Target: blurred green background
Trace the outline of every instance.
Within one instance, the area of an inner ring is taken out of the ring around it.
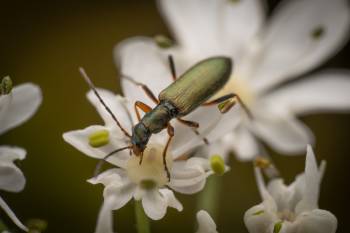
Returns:
[[[48,233],[75,232],[93,232],[97,216],[102,200],[102,186],[93,186],[84,181],[92,176],[96,161],[80,153],[61,139],[63,132],[101,122],[93,107],[86,100],[85,95],[87,88],[77,70],[78,66],[85,67],[98,86],[120,92],[116,68],[113,62],[112,51],[115,44],[128,37],[139,35],[152,36],[159,33],[170,34],[153,1],[89,1],[85,0],[69,1],[1,1],[0,18],[0,77],[10,75],[15,83],[32,82],[38,84],[43,89],[44,100],[42,106],[32,120],[1,137],[1,144],[17,145],[26,148],[28,156],[20,165],[27,178],[27,184],[24,191],[17,194],[0,192],[21,219],[25,220],[34,217],[43,218],[49,222]],[[339,232],[350,232],[349,214],[350,144],[350,114],[325,114],[303,118],[317,136],[316,153],[319,159],[327,159],[328,167],[323,183],[320,203],[320,207],[331,211],[339,218]],[[240,163],[233,159],[230,164],[232,168],[231,172],[223,177],[224,186],[220,198],[221,207],[217,223],[219,232],[246,232],[242,219],[245,210],[260,202],[250,163]],[[193,232],[196,195],[188,196],[176,194],[186,208],[181,214],[170,208],[167,215],[163,220],[152,222],[152,232]],[[283,157],[274,154],[275,162],[283,171],[283,175],[289,183],[304,167],[304,157]],[[115,213],[117,233],[135,232],[135,223],[133,213],[133,207],[131,203]],[[338,55],[322,67],[341,68],[350,68],[350,48],[349,43]],[[270,1],[270,6],[274,6],[279,1]]]

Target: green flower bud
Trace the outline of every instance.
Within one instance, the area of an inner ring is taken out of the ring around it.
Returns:
[[[10,77],[8,76],[7,76],[3,78],[0,84],[0,94],[5,95],[9,94],[11,91],[13,87],[13,83]]]
[[[47,228],[48,223],[44,220],[40,219],[32,219],[28,220],[27,224],[26,224],[29,230],[29,233],[39,233],[45,231]]]
[[[89,135],[89,142],[90,146],[95,147],[100,147],[105,145],[109,143],[109,131],[107,130],[99,130]]]
[[[218,175],[223,175],[225,172],[225,165],[224,161],[222,157],[218,155],[214,155],[210,158],[210,162],[211,168],[214,173]]]
[[[155,41],[158,46],[162,48],[167,48],[171,47],[174,44],[172,40],[169,38],[163,35],[156,35],[154,38]]]

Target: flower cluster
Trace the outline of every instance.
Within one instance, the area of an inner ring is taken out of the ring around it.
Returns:
[[[42,100],[41,91],[39,87],[30,83],[21,84],[12,88],[12,80],[8,77],[4,77],[0,85],[0,134],[3,134],[27,121],[37,110]],[[0,146],[0,189],[5,191],[14,192],[18,192],[22,191],[25,185],[25,178],[22,172],[14,163],[17,160],[23,160],[26,156],[26,151],[20,147],[5,145],[7,146]],[[28,231],[27,227],[23,225],[3,199],[0,196],[0,206],[7,214],[17,226],[23,230]]]
[[[190,142],[194,137],[189,129],[178,132],[166,155],[166,162],[171,177],[167,177],[162,155],[165,146],[167,137],[165,132],[153,135],[147,145],[147,147],[143,154],[142,162],[140,162],[141,156],[131,155],[129,150],[120,151],[117,155],[108,158],[107,161],[116,167],[106,171],[89,180],[90,184],[101,184],[105,185],[104,194],[105,201],[101,210],[99,222],[105,222],[106,218],[110,218],[111,211],[122,207],[133,198],[142,201],[142,205],[148,217],[155,220],[163,218],[166,213],[167,207],[172,207],[181,212],[183,208],[181,204],[175,197],[173,191],[179,192],[185,194],[192,194],[198,192],[203,189],[207,177],[215,173],[222,174],[228,170],[223,161],[214,156],[210,159],[202,157],[187,157],[188,154],[195,149],[192,143],[178,143],[177,136],[182,140]],[[94,105],[104,121],[106,125],[102,126],[98,125],[90,126],[84,129],[68,132],[63,135],[64,139],[76,148],[89,156],[99,159],[103,159],[106,155],[118,148],[126,147],[130,141],[118,127],[94,93],[91,90],[87,95],[90,102]],[[135,124],[129,111],[132,107],[131,102],[125,98],[102,89],[97,89],[98,92],[101,97],[108,105],[113,113],[119,117],[120,122],[126,129],[130,129]],[[99,229],[101,224],[97,224]]]
[[[302,80],[291,82],[296,78],[311,71],[323,63],[340,49],[349,38],[350,10],[347,0],[327,0],[283,1],[268,19],[262,1],[254,0],[235,1],[229,0],[158,0],[158,5],[173,33],[177,43],[160,35],[154,38],[138,37],[125,40],[117,45],[114,52],[115,60],[121,74],[121,81],[124,97],[103,89],[95,88],[87,78],[92,90],[86,95],[104,121],[104,125],[93,125],[84,129],[67,132],[63,136],[65,141],[90,157],[109,162],[113,167],[88,180],[92,184],[104,184],[104,202],[100,211],[96,231],[100,233],[113,232],[112,211],[121,208],[132,199],[141,203],[146,215],[155,221],[164,217],[169,206],[182,212],[183,207],[173,193],[194,194],[204,189],[207,177],[213,174],[222,174],[229,170],[222,157],[211,155],[220,154],[225,158],[232,150],[240,160],[249,161],[264,153],[262,141],[278,152],[285,154],[297,154],[307,149],[305,173],[299,176],[290,186],[286,186],[281,178],[271,177],[266,187],[260,167],[255,168],[258,187],[264,202],[246,211],[244,221],[249,232],[283,233],[304,232],[334,233],[338,225],[335,216],[329,212],[318,208],[320,183],[325,169],[325,162],[318,168],[311,146],[306,146],[314,143],[314,136],[308,127],[298,120],[298,116],[325,111],[350,111],[350,80],[348,70],[331,70],[314,73]],[[194,130],[175,119],[170,121],[175,135],[168,148],[168,132],[163,130],[151,136],[142,155],[135,150],[131,135],[138,133],[134,127],[140,120],[134,112],[134,104],[142,102],[143,108],[153,110],[157,104],[153,95],[158,94],[173,82],[171,71],[180,75],[200,61],[211,56],[227,56],[234,62],[234,69],[225,87],[213,96],[211,100],[229,94],[237,95],[236,99],[231,99],[234,108],[222,115],[216,106],[201,106],[186,116],[185,120],[198,123],[198,130]],[[199,225],[198,232],[217,232],[215,223],[206,212],[200,211],[197,215]],[[174,56],[175,69],[169,69],[168,55]]]

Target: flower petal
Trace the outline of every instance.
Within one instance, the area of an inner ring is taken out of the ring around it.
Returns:
[[[128,144],[125,140],[124,135],[121,135],[121,132],[116,132],[106,127],[102,126],[94,125],[81,130],[70,131],[63,134],[63,137],[65,141],[73,146],[80,151],[89,156],[94,158],[101,159],[111,152],[119,148],[124,147]],[[94,133],[102,130],[107,130],[109,133],[109,140],[108,144],[98,147],[92,147],[89,143],[89,136]],[[124,166],[127,160],[130,156],[128,150],[118,152],[115,156],[108,157],[107,161],[117,166],[125,167]]]
[[[18,227],[24,231],[28,232],[28,228],[19,220],[15,214],[6,203],[0,196],[0,206],[9,217]]]
[[[297,226],[295,232],[298,233],[311,233],[315,232],[320,233],[335,233],[337,228],[337,220],[335,216],[331,213],[329,211],[318,209],[316,209],[310,212],[306,212],[301,214],[296,221]]]
[[[216,229],[216,225],[212,218],[211,217],[206,211],[202,210],[201,210],[197,212],[197,215],[198,229],[196,233],[218,233]]]
[[[124,170],[120,169],[110,169],[93,178],[87,181],[93,184],[101,183],[105,186],[104,193],[104,197],[105,201],[111,199],[114,201],[108,201],[109,205],[111,209],[116,210],[121,208],[127,203],[131,200],[135,191],[136,185],[131,183]]]
[[[99,94],[111,111],[116,117],[124,129],[130,133],[133,124],[127,108],[128,100],[119,95],[115,95],[115,94],[105,89],[97,88]],[[87,94],[88,99],[94,106],[105,123],[109,127],[117,127],[116,123],[96,96],[93,91],[89,91]]]
[[[245,212],[244,217],[244,221],[245,225],[249,232],[250,233],[264,233],[271,232],[273,231],[268,231],[274,223],[278,221],[278,220],[274,214],[265,208],[264,204],[260,204],[251,208]]]
[[[171,179],[168,185],[170,187],[174,190],[181,193],[186,194],[192,194],[201,191],[204,187],[206,182],[206,178],[211,174],[210,167],[208,159],[194,157],[184,161],[178,161],[174,163],[171,172]]]
[[[198,131],[200,134],[200,136],[196,135],[191,128],[175,120],[173,125],[175,129],[175,135],[171,145],[173,152],[175,158],[185,153],[188,153],[192,149],[193,149],[197,146],[204,144],[203,137],[208,138],[209,142],[213,142],[220,137],[212,132],[220,120],[224,122],[227,117],[223,118],[222,114],[219,111],[216,106],[209,107],[203,106],[205,107],[200,107],[182,119],[197,122],[199,125]],[[231,127],[233,128],[231,122],[227,122],[227,129]],[[220,128],[215,129],[218,134],[222,133]]]
[[[181,212],[183,208],[181,204],[175,197],[172,191],[168,189],[160,189],[159,191],[157,190],[153,190],[146,192],[142,199],[142,204],[144,209],[147,216],[154,220],[158,220],[164,217],[166,213],[167,209],[168,206],[176,209]]]
[[[197,58],[191,62],[196,62],[200,59],[215,55],[234,55],[236,58],[244,46],[258,30],[263,22],[264,14],[264,10],[260,1],[249,0],[233,2],[234,1],[220,0],[215,1],[207,0],[179,0],[175,1],[169,0],[158,0],[159,7],[161,12],[168,21],[174,33],[176,38],[188,53]]]
[[[344,45],[348,38],[350,25],[350,14],[348,1],[344,0],[337,0],[333,1],[325,0],[307,0],[303,1],[284,1],[276,12],[267,28],[265,36],[262,42],[262,46],[260,62],[254,64],[257,79],[255,84],[258,89],[265,89],[315,68],[332,56]]]
[[[114,197],[110,197],[106,199],[105,199],[100,211],[99,214],[97,223],[95,233],[114,233],[113,226],[113,208],[112,208],[114,200]]]
[[[320,188],[321,179],[323,175],[324,169],[324,168],[319,171],[316,160],[315,155],[310,145],[308,145],[307,148],[306,160],[305,169],[305,175],[304,173],[305,179],[305,186],[302,200],[300,202],[297,206],[296,208],[296,212],[299,213],[306,211],[310,211],[318,208],[318,203]]]
[[[350,111],[350,73],[346,71],[335,70],[326,72],[319,73],[300,81],[290,84],[271,92],[264,97],[264,99],[282,110],[291,112],[294,114],[306,114],[330,111]]]
[[[305,150],[306,144],[313,144],[314,140],[313,134],[311,133],[310,129],[306,127],[303,123],[288,114],[271,111],[265,109],[263,113],[259,114],[249,127],[253,132],[271,146],[272,148],[281,153],[288,154],[293,154],[300,153]]]
[[[37,110],[42,101],[42,96],[40,88],[36,85],[30,83],[26,83],[14,87],[10,94],[6,95],[0,96],[0,135],[7,131],[23,123],[33,116]]]
[[[17,147],[1,146],[0,149],[0,189],[7,191],[14,192],[18,192],[23,190],[26,181],[24,176],[22,172],[14,163],[15,160],[24,160],[26,153],[26,151],[22,149]]]
[[[253,160],[255,156],[259,155],[260,149],[257,140],[251,132],[244,127],[240,126],[241,127],[236,127],[231,134],[229,134],[225,135],[223,139],[225,144],[228,147],[231,143],[231,147],[234,152],[235,152],[236,158],[240,160],[241,161],[249,161]]]
[[[172,82],[171,74],[168,62],[167,55],[160,50],[151,38],[143,37],[137,37],[128,39],[118,44],[114,51],[114,55],[117,66],[118,65],[121,74],[130,77],[134,80],[143,84],[147,85],[154,94],[156,96],[166,87]],[[121,82],[124,94],[133,103],[136,101],[141,101],[151,106],[155,105],[142,89],[124,78],[121,78]]]

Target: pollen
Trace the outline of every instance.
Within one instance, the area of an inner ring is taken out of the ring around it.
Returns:
[[[222,157],[218,155],[214,155],[210,158],[210,162],[211,168],[214,173],[218,175],[223,175],[225,172],[225,165],[224,161]]]
[[[109,131],[107,130],[99,130],[89,135],[89,145],[93,147],[101,147],[109,143]]]

